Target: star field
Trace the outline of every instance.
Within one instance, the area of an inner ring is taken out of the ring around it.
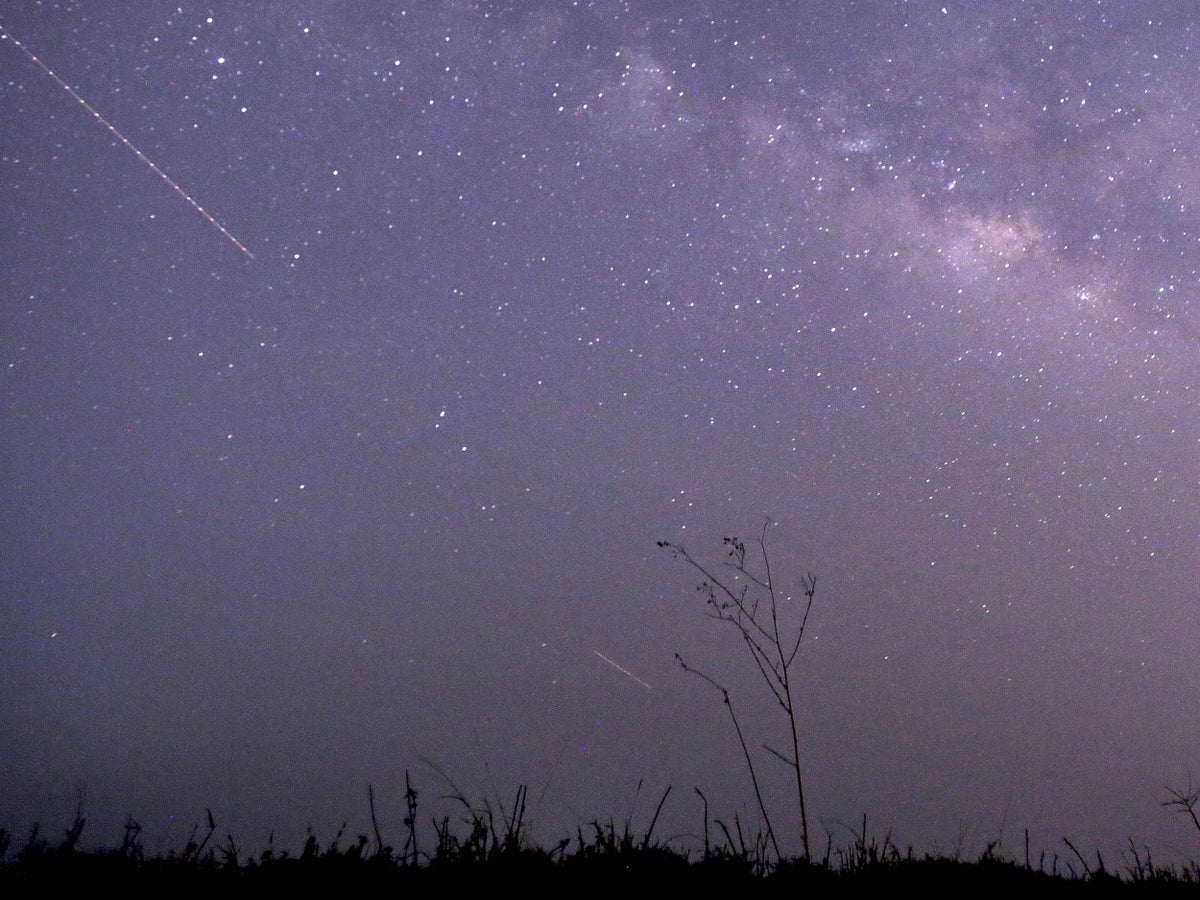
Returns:
[[[0,825],[66,820],[84,783],[92,821],[118,827],[129,813],[166,843],[181,842],[206,807],[245,844],[366,820],[365,785],[374,783],[385,829],[400,830],[406,767],[426,794],[508,795],[527,782],[538,835],[551,841],[583,821],[626,816],[637,786],[705,790],[716,814],[753,816],[750,788],[719,700],[677,667],[675,651],[726,680],[760,741],[780,726],[743,649],[705,617],[689,573],[654,545],[664,538],[716,562],[724,535],[767,533],[777,579],[821,576],[801,672],[812,827],[844,844],[865,813],[900,846],[978,852],[990,841],[1060,850],[1060,839],[1118,854],[1130,835],[1165,856],[1191,853],[1187,829],[1160,802],[1196,765],[1200,544],[1200,244],[1197,16],[1176,3],[1061,2],[441,3],[344,8],[315,2],[235,6],[39,4],[0,20],[0,207],[7,264],[0,275],[4,488],[0,590]],[[673,835],[699,832],[700,806],[673,795],[662,820]],[[773,805],[791,826],[785,769],[764,761]],[[17,39],[78,95],[75,100],[13,43]]]

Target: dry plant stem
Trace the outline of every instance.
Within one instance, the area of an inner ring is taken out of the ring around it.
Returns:
[[[1187,814],[1198,831],[1200,831],[1200,816],[1197,811],[1200,806],[1200,789],[1193,788],[1189,777],[1188,787],[1184,790],[1166,788],[1172,798],[1162,803],[1165,806]]]
[[[1091,870],[1086,861],[1069,839],[1064,836],[1063,840],[1066,845],[1072,852],[1080,862],[1087,876],[1091,876]]]
[[[698,786],[694,786],[694,790],[701,797],[703,804],[704,828],[704,859],[708,860],[711,856],[709,832],[709,818],[708,803],[707,799]],[[0,859],[4,854],[0,852]]]
[[[658,804],[643,841],[643,849],[649,848],[651,837],[666,800],[671,791],[671,786],[668,786]]]
[[[405,781],[406,789],[405,793],[406,813],[404,824],[408,829],[408,833],[404,847],[403,856],[406,864],[410,859],[413,865],[417,865],[419,854],[416,829],[417,799],[417,793],[411,784],[409,770],[405,770]]]
[[[384,850],[383,841],[377,819],[373,791],[373,785],[369,783],[368,788],[369,803],[371,819],[376,842],[376,855],[382,855]]]
[[[746,761],[757,803],[767,830],[767,835],[778,860],[782,858],[770,819],[767,813],[750,753],[732,705],[728,690],[706,674],[689,666],[677,653],[675,657],[685,671],[696,675],[709,683],[721,692],[725,706],[728,710]]]
[[[800,580],[806,602],[800,624],[793,642],[784,636],[779,623],[779,598],[775,590],[765,538],[769,523],[764,523],[762,533],[756,541],[761,558],[762,576],[757,575],[746,562],[746,544],[737,538],[724,538],[730,559],[724,564],[735,572],[732,579],[724,580],[697,561],[682,546],[661,540],[658,544],[689,565],[704,577],[697,589],[707,594],[708,616],[729,623],[738,630],[766,684],[786,716],[792,753],[789,757],[764,743],[764,748],[791,768],[794,775],[801,821],[801,836],[804,860],[811,859],[807,815],[801,767],[796,705],[790,669],[799,651],[813,603],[817,581],[811,573]],[[760,601],[766,596],[767,610],[760,610]],[[750,599],[751,588],[757,589]]]

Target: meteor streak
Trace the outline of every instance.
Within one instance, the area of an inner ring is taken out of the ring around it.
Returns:
[[[597,650],[592,651],[601,659],[608,664],[647,689],[652,689],[651,685],[641,679],[625,668],[613,661]]]
[[[112,124],[20,41],[0,24],[0,36],[12,41],[19,49],[51,79],[64,90],[123,144],[127,147],[147,166],[238,249],[250,259],[254,259],[253,254],[228,230],[222,225],[155,163],[149,158]]]

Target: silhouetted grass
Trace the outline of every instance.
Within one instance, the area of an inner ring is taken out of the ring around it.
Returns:
[[[1194,862],[1179,868],[1154,864],[1149,851],[1130,842],[1132,862],[1112,871],[1098,854],[1093,864],[1064,839],[1070,854],[1020,863],[1001,857],[993,844],[976,860],[904,853],[886,836],[881,841],[868,835],[866,819],[851,845],[834,849],[830,838],[823,860],[796,858],[772,861],[763,835],[747,835],[736,815],[731,826],[717,819],[719,839],[712,839],[705,802],[704,850],[693,854],[654,840],[654,826],[670,792],[665,792],[645,833],[636,834],[630,822],[594,821],[548,849],[531,843],[527,833],[527,789],[519,787],[510,809],[453,797],[463,808],[462,818],[432,820],[435,840],[428,853],[419,849],[417,795],[406,775],[405,841],[399,852],[385,842],[375,815],[373,790],[369,792],[372,832],[347,840],[344,826],[325,847],[310,830],[298,855],[276,847],[273,835],[265,849],[249,852],[228,835],[216,840],[217,824],[209,810],[182,850],[152,857],[145,854],[140,824],[129,818],[120,847],[85,851],[79,846],[86,822],[81,811],[57,843],[46,839],[36,824],[18,851],[9,833],[0,828],[0,894],[45,888],[255,891],[266,889],[443,889],[447,887],[604,888],[735,890],[759,894],[876,889],[1054,894],[1198,896],[1200,870]]]

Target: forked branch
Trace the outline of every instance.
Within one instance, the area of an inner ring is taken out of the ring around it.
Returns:
[[[766,750],[794,771],[801,824],[801,837],[804,859],[810,859],[808,824],[800,760],[798,713],[790,671],[801,646],[814,601],[817,579],[810,572],[800,580],[800,587],[805,600],[794,638],[786,635],[781,619],[787,617],[775,586],[766,539],[769,522],[765,522],[757,542],[760,561],[756,572],[747,561],[747,544],[735,537],[726,537],[723,542],[728,549],[725,564],[734,573],[731,579],[724,580],[689,554],[683,546],[667,541],[659,541],[658,546],[666,549],[697,572],[703,579],[696,589],[706,595],[709,617],[728,623],[737,629],[767,687],[784,713],[792,746],[792,758],[764,744]],[[728,691],[711,676],[690,667],[677,653],[676,657],[685,670],[699,676],[721,692],[739,738],[772,846],[778,856],[778,848],[762,798],[750,753],[729,699]]]
[[[1200,788],[1194,788],[1189,777],[1188,787],[1182,791],[1170,788],[1166,788],[1171,798],[1163,802],[1164,806],[1186,814],[1191,820],[1196,829],[1200,832]]]

